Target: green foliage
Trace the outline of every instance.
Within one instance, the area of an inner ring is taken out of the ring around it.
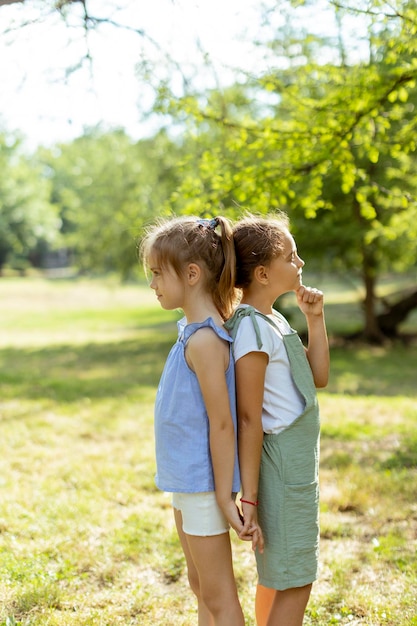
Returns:
[[[0,192],[3,202],[0,212],[0,265],[13,256],[23,263],[37,259],[62,235],[61,243],[72,252],[75,266],[82,272],[116,272],[125,278],[138,272],[137,241],[147,223],[160,215],[183,213],[205,216],[220,212],[235,218],[247,209],[260,213],[272,212],[279,208],[288,211],[301,254],[317,267],[354,271],[364,284],[364,332],[370,339],[379,339],[377,281],[385,270],[403,272],[416,266],[417,209],[416,124],[417,89],[416,34],[417,12],[414,2],[371,0],[365,8],[355,1],[348,6],[333,5],[338,32],[336,38],[315,35],[301,18],[314,1],[285,0],[278,5],[267,1],[258,47],[265,60],[256,76],[240,71],[235,82],[224,89],[199,89],[196,82],[176,72],[175,61],[155,89],[154,111],[171,122],[170,134],[161,130],[152,138],[134,142],[121,129],[108,132],[94,127],[73,142],[37,152],[35,159],[17,159],[16,149],[4,140],[0,147],[4,167],[0,176]],[[154,85],[163,72],[152,72],[150,60],[141,65],[147,82]],[[360,34],[344,38],[354,25]],[[361,44],[361,55],[352,56],[355,45]]]
[[[417,10],[414,4],[397,0],[394,11],[391,4],[375,0],[366,7],[335,8],[340,29],[339,54],[324,62],[329,56],[329,41],[309,35],[305,26],[298,35],[295,27],[299,3],[281,3],[279,8],[270,6],[268,22],[283,13],[289,16],[285,26],[273,32],[272,38],[262,42],[269,69],[228,90],[205,94],[184,93],[183,98],[174,98],[166,82],[158,104],[165,100],[165,112],[180,120],[186,115],[188,128],[199,149],[194,148],[192,162],[185,162],[183,181],[171,201],[177,212],[204,214],[221,211],[238,216],[245,207],[262,214],[283,208],[289,213],[300,249],[323,265],[357,270],[366,288],[365,329],[369,336],[377,338],[375,298],[376,279],[388,268],[402,271],[416,264],[415,241],[417,234],[417,191],[416,148],[417,64],[415,59]],[[356,15],[357,25],[367,24],[368,52],[359,60],[349,62],[349,44],[343,42],[343,22]]]
[[[103,132],[98,128],[91,130],[69,144],[63,144],[50,150],[40,149],[38,155],[52,186],[52,199],[61,214],[65,244],[74,252],[76,266],[83,271],[104,272],[115,271],[125,277],[138,267],[136,245],[142,227],[157,214],[161,214],[166,197],[172,192],[176,183],[175,163],[176,153],[174,145],[162,131],[152,139],[133,142],[123,131]]]
[[[30,264],[40,264],[46,248],[58,244],[60,222],[58,214],[50,202],[50,187],[48,182],[42,177],[40,169],[35,161],[22,153],[19,139],[0,133],[0,271],[7,262],[18,269],[23,269]]]

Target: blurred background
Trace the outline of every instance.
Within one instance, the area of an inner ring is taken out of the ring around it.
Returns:
[[[393,336],[416,305],[416,100],[416,8],[413,3],[306,0],[240,0],[201,2],[189,0],[161,0],[146,4],[125,0],[98,2],[93,0],[27,1],[0,1],[1,56],[0,151],[0,271],[26,273],[33,268],[88,273],[117,273],[125,280],[139,273],[135,245],[144,224],[157,215],[176,213],[237,215],[248,209],[255,212],[288,211],[299,247],[312,268],[336,272],[359,282],[363,304],[362,331],[367,338],[379,341],[383,335]],[[378,282],[386,272],[411,276],[392,297],[378,290]]]

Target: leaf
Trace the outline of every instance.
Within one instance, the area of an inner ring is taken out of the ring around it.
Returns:
[[[368,153],[369,159],[371,162],[372,163],[377,163],[379,159],[379,153],[378,149],[375,146],[370,148]]]
[[[398,99],[402,102],[407,102],[408,100],[408,91],[403,87],[401,87],[398,92]]]

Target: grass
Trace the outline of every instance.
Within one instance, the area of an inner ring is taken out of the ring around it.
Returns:
[[[36,278],[0,280],[0,495],[0,626],[26,625],[70,626],[151,625],[190,626],[196,623],[195,603],[188,588],[184,561],[173,524],[169,497],[154,487],[153,402],[163,362],[175,336],[176,312],[161,312],[148,288],[87,281],[52,281]],[[349,624],[406,626],[417,624],[416,606],[417,588],[417,411],[415,378],[417,355],[412,345],[393,344],[382,348],[355,345],[340,347],[332,347],[332,375],[329,387],[320,393],[322,420],[321,492],[321,577],[314,586],[305,625]],[[247,544],[233,538],[236,575],[248,626],[254,626],[253,599],[256,577],[254,561]],[[341,320],[359,316],[355,290],[330,289],[327,318],[331,334],[340,328]]]

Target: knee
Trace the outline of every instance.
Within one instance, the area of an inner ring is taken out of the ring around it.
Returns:
[[[197,598],[201,598],[201,592],[199,578],[197,572],[192,572],[188,571],[188,577],[189,585],[192,591],[197,597]]]
[[[227,606],[227,602],[225,605],[223,602],[223,598],[220,597],[219,594],[214,594],[209,591],[201,591],[201,598],[205,605],[209,611],[214,617],[218,615],[221,611],[223,606]]]
[[[204,590],[201,586],[198,576],[188,576],[189,585],[191,590],[194,594],[199,604],[203,604],[212,616],[216,617],[222,609],[222,601],[219,596],[214,594],[207,590]]]
[[[221,608],[222,604],[219,594],[215,594],[210,591],[212,590],[203,589],[200,583],[198,575],[188,572],[188,579],[190,588],[195,595],[198,601],[199,602],[203,603],[210,613],[214,616],[216,616]]]

